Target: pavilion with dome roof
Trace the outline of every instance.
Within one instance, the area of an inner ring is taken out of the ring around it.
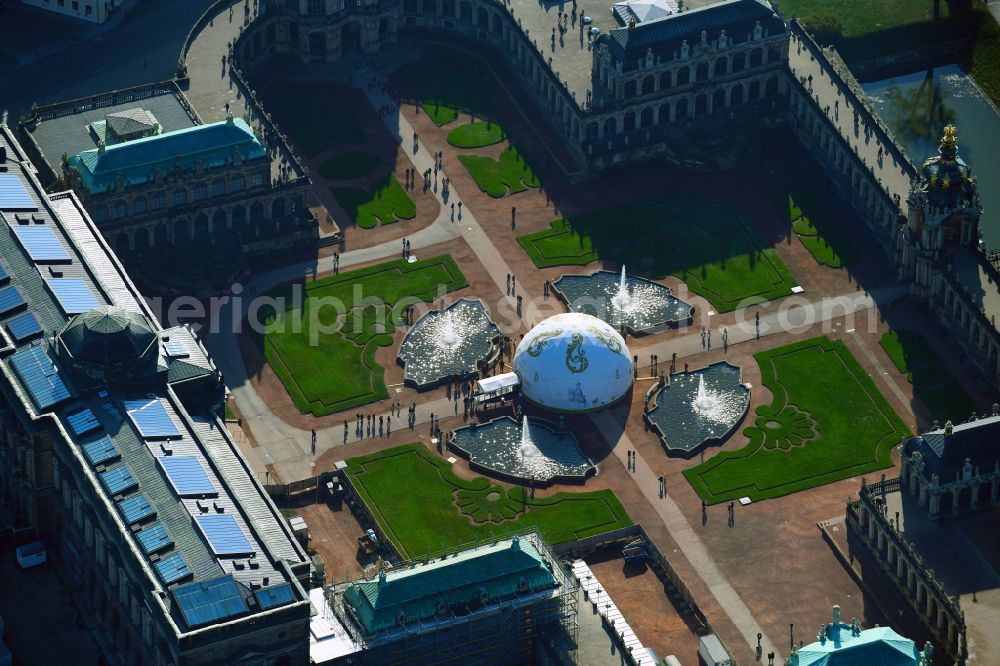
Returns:
[[[785,666],[931,666],[932,648],[928,643],[922,651],[917,647],[914,641],[902,636],[889,627],[877,627],[863,630],[857,620],[853,618],[850,624],[841,622],[839,605],[833,607],[832,623],[820,626],[816,642],[794,650],[785,661]]]

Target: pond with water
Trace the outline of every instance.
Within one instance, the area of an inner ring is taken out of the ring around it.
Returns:
[[[948,124],[955,124],[958,131],[960,156],[972,167],[984,209],[981,226],[984,243],[990,249],[1000,249],[1000,115],[967,73],[955,64],[862,84],[864,90],[893,134],[918,168],[928,157],[936,155],[943,129]]]

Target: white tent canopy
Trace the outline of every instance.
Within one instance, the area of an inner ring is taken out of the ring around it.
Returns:
[[[516,373],[511,372],[481,379],[476,382],[477,386],[476,393],[481,393],[490,394],[519,385],[519,379]]]
[[[637,23],[645,22],[668,16],[677,12],[677,4],[672,0],[632,0],[625,2],[618,2],[613,4],[612,11],[624,25],[628,25],[633,17]]]

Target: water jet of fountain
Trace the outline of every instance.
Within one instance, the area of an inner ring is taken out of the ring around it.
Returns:
[[[461,341],[456,331],[452,316],[452,310],[446,310],[443,316],[443,322],[439,331],[440,336],[439,340],[442,345],[447,348],[454,348]]]
[[[703,412],[711,410],[714,406],[715,402],[714,398],[708,395],[705,387],[704,376],[705,375],[699,374],[699,384],[695,402],[695,406],[698,410]]]
[[[613,307],[620,311],[626,310],[631,305],[632,299],[626,283],[626,270],[624,264],[622,267],[618,291],[612,298],[611,302]]]
[[[522,425],[520,451],[523,458],[536,458],[542,456],[540,451],[531,439],[527,415],[522,418]]]

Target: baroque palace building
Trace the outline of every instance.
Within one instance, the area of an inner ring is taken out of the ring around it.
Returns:
[[[143,86],[34,109],[19,125],[21,139],[38,168],[44,185],[72,187],[117,254],[143,287],[155,291],[167,287],[186,292],[227,286],[245,270],[245,261],[288,249],[316,243],[317,221],[308,208],[311,195],[308,178],[295,161],[282,163],[278,156],[289,153],[276,135],[269,146],[244,119],[231,116],[222,122],[203,123],[175,83]]]
[[[244,74],[263,71],[276,56],[334,76],[340,58],[353,51],[370,57],[405,40],[446,45],[487,58],[487,65],[503,70],[500,85],[517,84],[572,157],[573,165],[560,164],[570,182],[580,182],[610,168],[658,158],[681,168],[709,171],[736,167],[756,143],[762,127],[786,126],[827,175],[838,196],[867,227],[869,239],[880,248],[960,350],[963,361],[990,387],[1000,387],[1000,335],[995,324],[1000,311],[1000,272],[981,243],[978,222],[981,210],[972,171],[958,156],[956,131],[947,129],[940,153],[918,169],[871,109],[856,80],[833,49],[820,47],[795,18],[788,20],[765,0],[730,0],[610,30],[593,41],[589,75],[576,77],[557,52],[518,15],[516,2],[472,0],[262,0],[261,11],[233,43],[229,60]]]
[[[46,194],[28,157],[6,126],[0,123],[0,497],[13,508],[16,526],[32,528],[47,545],[48,559],[73,584],[74,599],[96,632],[107,663],[133,665],[216,664],[283,666],[308,663],[309,602],[299,581],[307,579],[311,563],[280,513],[258,482],[218,415],[226,391],[220,373],[189,326],[162,328],[74,192]]]

